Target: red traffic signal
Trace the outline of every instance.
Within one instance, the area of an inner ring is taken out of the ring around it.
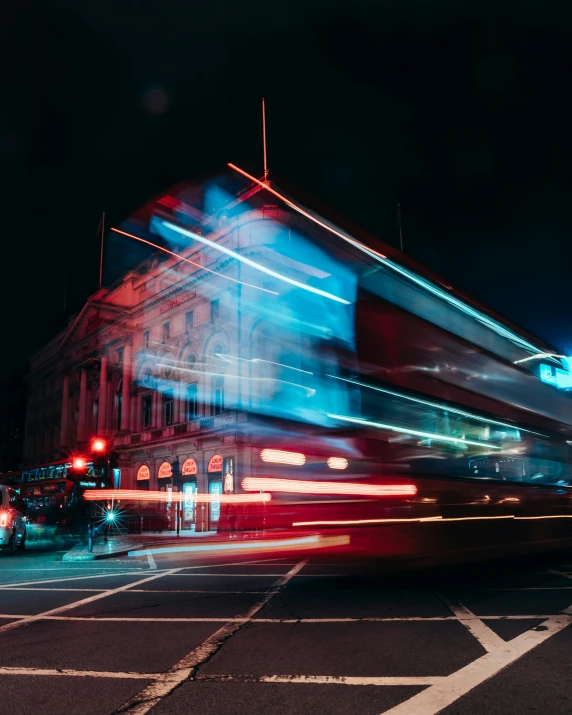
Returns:
[[[73,457],[72,465],[73,469],[77,470],[81,470],[86,468],[86,463],[87,465],[85,458],[81,457],[75,457],[74,459]]]
[[[97,452],[101,453],[105,452],[106,448],[106,441],[102,439],[98,438],[96,438],[92,441],[91,446],[92,452]]]

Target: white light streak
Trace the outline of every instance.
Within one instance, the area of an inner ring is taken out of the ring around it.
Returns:
[[[511,429],[541,436],[546,436],[541,433],[526,429],[519,426],[501,422],[497,420],[490,419],[461,410],[442,403],[438,403],[410,396],[406,394],[370,385],[357,380],[353,380],[332,375],[327,375],[329,377],[380,392],[408,400],[414,402],[473,419],[484,423],[502,426]]]
[[[458,438],[415,430],[382,423],[375,422],[364,419],[332,414],[326,414],[330,418],[361,425],[374,427],[380,429],[384,429],[400,433],[408,434],[438,441],[449,442],[475,446],[491,449],[500,450],[500,447],[481,442],[473,441],[462,438]]]
[[[350,301],[309,285],[305,285],[289,277],[272,270],[226,247],[188,230],[166,221],[162,221],[161,225],[170,230],[207,245],[255,269],[289,284],[315,294],[345,305],[349,305]]]
[[[306,456],[302,453],[273,449],[263,449],[260,454],[262,461],[268,463],[279,463],[297,466],[303,466],[306,462]]]
[[[330,469],[343,470],[348,467],[348,459],[341,457],[330,457],[327,461],[327,465]]]

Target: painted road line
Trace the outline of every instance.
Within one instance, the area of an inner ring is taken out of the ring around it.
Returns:
[[[460,623],[470,632],[487,652],[491,652],[499,648],[510,648],[510,645],[496,633],[478,617],[462,604],[453,602],[440,593],[435,592],[438,597],[443,601],[452,612]]]
[[[152,553],[148,552],[147,555],[148,562],[149,564],[149,568],[152,570],[156,570],[157,566],[153,557]]]
[[[131,576],[136,579],[140,576],[141,572],[135,573],[127,571],[129,572],[109,573],[86,576],[76,576],[34,581],[27,581],[7,584],[0,586],[0,590],[4,590],[20,586],[40,585],[50,583],[56,583],[66,581],[71,581],[119,576]]]
[[[118,712],[127,711],[132,715],[144,715],[183,682],[189,679],[198,667],[211,658],[222,646],[225,641],[233,635],[270,601],[306,564],[309,560],[305,559],[292,568],[284,575],[255,603],[243,614],[229,621],[172,667],[169,671],[145,688],[137,695],[120,708]]]
[[[33,668],[11,667],[0,667],[0,676],[6,675],[25,676],[65,676],[91,678],[131,679],[140,679],[151,680],[161,676],[159,674],[131,672],[124,672],[86,671],[82,671],[66,669],[49,669]]]
[[[357,686],[428,686],[437,684],[444,680],[444,676],[384,677],[327,676],[311,675],[288,675],[254,676],[198,675],[196,681],[239,682],[282,683],[307,684],[335,684]]]
[[[47,616],[56,615],[60,613],[80,606],[89,604],[95,601],[129,590],[132,585],[139,585],[163,577],[168,574],[163,573],[159,573],[120,587],[92,595],[88,597],[38,614],[26,616],[25,618],[0,626],[0,633],[26,625],[39,620]],[[173,569],[166,573],[174,573],[179,569]]]
[[[466,666],[446,677],[441,681],[394,707],[383,712],[383,715],[435,715],[473,689],[489,679],[546,640],[572,623],[572,617],[564,615],[548,618],[542,625],[546,630],[530,630],[511,640],[510,647],[498,648],[484,655]]]
[[[455,615],[446,617],[396,617],[378,618],[374,617],[340,618],[277,619],[267,618],[251,618],[249,622],[259,624],[349,624],[369,622],[373,623],[428,622],[450,622],[459,621]],[[40,615],[37,620],[108,622],[134,622],[163,623],[172,622],[191,623],[228,622],[233,620],[244,621],[243,617],[239,616],[235,617],[134,617],[76,616]],[[552,617],[551,615],[537,615],[500,616],[496,615],[483,617],[486,620],[545,620]],[[0,614],[0,619],[20,619],[27,618],[29,614]],[[567,609],[562,613],[569,613]],[[141,593],[147,591],[137,591]]]

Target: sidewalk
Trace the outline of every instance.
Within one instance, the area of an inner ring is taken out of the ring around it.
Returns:
[[[81,561],[96,560],[126,555],[130,552],[160,543],[173,542],[179,542],[183,539],[211,539],[217,535],[217,531],[198,532],[187,530],[181,530],[178,538],[175,532],[165,532],[142,534],[117,534],[109,536],[106,543],[102,537],[95,540],[92,553],[88,551],[87,543],[77,544],[62,556],[62,561]]]

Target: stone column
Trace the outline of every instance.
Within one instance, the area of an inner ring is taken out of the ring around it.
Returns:
[[[107,376],[108,358],[104,354],[101,358],[100,371],[99,403],[98,412],[98,421],[97,430],[99,436],[105,436],[107,428],[107,399],[108,391]]]
[[[69,409],[69,376],[64,374],[63,380],[61,413],[60,436],[60,446],[64,446],[68,444],[68,431]]]
[[[77,442],[83,442],[86,438],[86,417],[87,395],[87,372],[83,367],[80,371],[80,385],[79,408],[77,434]]]
[[[130,407],[131,379],[131,344],[126,344],[124,348],[123,357],[123,371],[122,394],[122,406],[121,423],[120,427],[122,432],[130,432],[130,416],[131,418]]]

